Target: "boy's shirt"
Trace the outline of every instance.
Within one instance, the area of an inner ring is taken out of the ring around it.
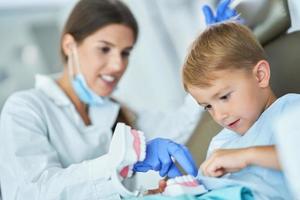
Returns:
[[[280,119],[283,114],[287,115],[288,110],[294,110],[289,108],[290,106],[295,105],[295,101],[300,103],[300,95],[296,94],[288,94],[278,99],[263,112],[259,118],[246,133],[242,136],[230,130],[225,128],[214,137],[210,143],[207,156],[209,157],[212,152],[217,149],[226,149],[243,148],[252,146],[271,145],[276,145],[276,134],[277,128],[276,123],[280,122]],[[238,172],[228,174],[220,178],[210,178],[202,177],[199,179],[206,179],[202,181],[213,187],[221,183],[230,184],[238,183],[245,185],[252,189],[256,197],[255,199],[292,199],[282,172],[267,168],[256,166],[250,166]],[[233,182],[228,180],[234,180]]]

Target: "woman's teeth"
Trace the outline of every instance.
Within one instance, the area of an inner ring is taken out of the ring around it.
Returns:
[[[115,79],[115,77],[108,75],[101,75],[101,77],[104,81],[109,82],[113,82]]]

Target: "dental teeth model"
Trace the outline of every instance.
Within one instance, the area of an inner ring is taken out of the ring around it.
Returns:
[[[145,159],[146,151],[146,144],[144,134],[140,131],[135,130],[128,126],[123,123],[118,123],[115,129],[110,146],[109,152],[110,162],[110,166],[112,166],[112,180],[114,183],[115,189],[124,197],[137,196],[139,191],[132,192],[125,188],[121,182],[125,178],[131,177],[133,172],[132,169],[134,164],[139,161],[143,161]]]
[[[166,186],[164,193],[163,191],[163,195],[168,196],[176,196],[185,194],[196,195],[202,194],[206,192],[207,192],[207,190],[204,185],[203,185],[194,177],[190,175],[188,175],[184,176],[178,177],[171,179],[170,178],[167,182],[167,188]]]

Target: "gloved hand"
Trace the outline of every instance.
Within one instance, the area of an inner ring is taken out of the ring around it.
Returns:
[[[221,0],[218,5],[217,8],[216,12],[216,16],[215,17],[212,10],[208,5],[204,5],[202,8],[205,18],[207,26],[208,25],[224,21],[237,17],[236,21],[237,20],[241,22],[242,24],[243,22],[244,21],[237,16],[239,16],[238,12],[234,9],[230,8],[229,5],[231,4],[231,0]]]
[[[188,174],[195,176],[197,176],[198,170],[194,161],[188,149],[184,146],[176,143],[168,139],[157,138],[148,142],[146,148],[146,157],[144,161],[138,162],[133,166],[133,171],[140,172],[147,172],[148,170],[152,170],[159,171],[160,176],[167,176],[171,178],[182,175],[174,163],[173,159],[175,159]]]

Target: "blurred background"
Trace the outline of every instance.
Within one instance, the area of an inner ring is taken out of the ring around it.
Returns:
[[[61,71],[61,66],[58,51],[59,44],[60,24],[59,24],[62,19],[60,16],[63,9],[69,2],[66,0],[49,0],[45,1],[31,0],[1,0],[0,3],[0,85],[0,108],[2,107],[5,100],[13,91],[29,88],[33,86],[34,82],[34,75],[37,73],[51,73]]]
[[[204,18],[202,14],[201,8],[204,3],[214,5],[218,0],[124,0],[136,15],[140,28],[140,36],[131,58],[128,70],[115,94],[121,100],[126,103],[135,111],[140,111],[149,107],[166,112],[176,107],[182,103],[184,94],[180,80],[180,69],[188,47],[195,36],[205,28]],[[47,74],[59,72],[62,68],[59,55],[59,43],[62,26],[69,12],[76,0],[0,0],[0,110],[6,98],[14,91],[32,87],[34,83],[34,77],[35,73]],[[294,20],[300,18],[299,13],[300,2],[296,0],[290,0],[289,4],[292,17],[292,26],[290,30],[295,30],[299,29],[300,20]],[[257,17],[251,21],[259,20],[259,12],[254,9],[252,4],[252,11],[248,11],[247,16]]]
[[[185,94],[180,81],[180,69],[191,41],[206,27],[202,10],[203,4],[216,5],[219,0],[124,0],[135,14],[140,27],[139,39],[130,59],[129,67],[114,95],[118,99],[129,106],[132,110],[138,113],[147,110],[155,110],[165,114],[182,104]],[[63,70],[59,55],[59,45],[61,29],[71,8],[78,1],[72,0],[0,0],[0,111],[6,99],[12,92],[33,87],[35,74],[46,74],[57,73]],[[200,142],[193,138],[188,145],[195,146],[193,152],[199,156],[198,163],[203,160],[208,142],[213,134],[206,134],[207,130],[215,132],[219,129],[210,119],[204,116],[205,125],[196,132],[205,133],[200,141],[201,145],[195,145]],[[254,6],[262,4],[263,0],[248,0],[251,4],[245,7],[243,15],[251,25],[262,22],[266,14],[265,10]],[[289,33],[300,29],[300,0],[289,0],[288,4],[291,17],[291,24],[287,23],[289,27]],[[280,9],[269,10],[271,18],[275,19],[283,13]],[[269,2],[275,2],[278,0],[265,0]],[[240,0],[235,0],[237,6]],[[278,28],[279,23],[275,22]]]
[[[200,1],[178,0],[154,0],[148,1],[128,0],[124,0],[133,11],[137,18],[140,26],[140,36],[136,47],[131,58],[129,69],[116,92],[116,96],[127,103],[135,110],[143,110],[144,107],[155,106],[158,110],[167,111],[173,108],[182,102],[183,91],[180,84],[179,69],[183,61],[187,46],[196,34],[205,27],[201,11]],[[59,55],[59,43],[61,30],[69,11],[77,0],[0,0],[0,111],[6,98],[14,91],[30,88],[34,85],[34,75],[38,73],[45,74],[56,73],[62,71],[62,66]]]

